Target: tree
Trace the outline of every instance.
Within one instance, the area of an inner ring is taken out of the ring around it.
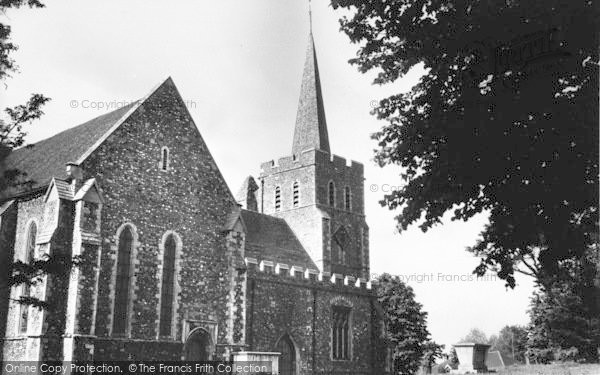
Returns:
[[[475,343],[486,344],[488,343],[488,339],[485,333],[481,330],[477,328],[472,328],[466,336],[462,338],[459,342],[462,343]]]
[[[1,168],[0,189],[0,199],[7,194],[7,190],[25,188],[27,184],[32,182],[27,180],[25,172],[3,167],[2,163],[13,149],[23,146],[27,134],[23,127],[44,115],[41,107],[50,100],[40,94],[33,94],[26,104],[4,109],[8,119],[0,119],[0,164]],[[0,22],[0,80],[4,80],[10,77],[18,68],[11,54],[19,48],[10,41],[11,27]],[[11,8],[19,8],[26,5],[32,8],[43,8],[43,4],[37,0],[0,0],[0,12],[4,13]]]
[[[23,127],[42,116],[43,112],[41,108],[50,99],[38,94],[33,94],[25,105],[21,105],[11,108],[6,108],[5,111],[8,116],[8,121],[0,120],[0,164],[8,156],[13,149],[20,147],[24,144],[26,133]],[[0,197],[13,189],[24,190],[33,183],[27,176],[26,172],[11,168],[1,168],[2,178],[0,181]]]
[[[443,353],[444,345],[437,344],[433,341],[428,341],[422,344],[424,354],[422,360],[422,365],[430,369],[435,363],[437,359],[443,358]]]
[[[512,358],[512,361],[524,363],[525,361],[525,355],[527,348],[528,332],[526,327],[516,325],[508,326],[503,327],[495,339],[490,338],[491,350],[498,350],[504,358]]]
[[[10,72],[14,72],[17,68],[14,60],[10,57],[10,53],[15,51],[19,48],[10,41],[10,36],[11,30],[10,26],[0,22],[0,80],[3,80],[9,76]],[[10,8],[19,8],[26,5],[32,8],[40,8],[45,7],[39,0],[0,0],[0,12],[3,13]]]
[[[584,258],[577,262],[572,261],[562,265],[561,269],[568,273],[549,288],[540,285],[531,300],[529,337],[527,343],[527,350],[534,360],[543,363],[554,360],[579,360],[595,362],[599,361],[598,352],[600,345],[600,311],[598,307],[600,292],[600,284],[595,284],[600,273],[598,269],[600,265],[600,253],[597,247],[589,250]]]
[[[27,178],[26,172],[4,166],[3,162],[13,149],[24,146],[26,134],[25,126],[38,119],[43,115],[42,107],[50,99],[40,94],[33,94],[25,104],[5,109],[6,119],[0,119],[0,201],[12,192],[26,190],[34,182]],[[72,265],[77,265],[80,260],[58,255],[44,257],[28,263],[17,261],[9,265],[1,271],[7,276],[2,277],[2,281],[7,283],[8,287],[19,285],[33,285],[41,280],[44,275],[63,275],[67,273]],[[10,41],[11,27],[0,22],[0,80],[6,80],[11,74],[17,70],[17,66],[11,55],[18,47]],[[7,9],[28,6],[32,8],[41,8],[45,6],[37,0],[0,0],[0,12],[4,13]],[[48,302],[29,296],[21,296],[17,302],[42,308],[48,307]],[[0,244],[0,248],[5,248],[4,244]]]
[[[377,298],[384,312],[384,319],[386,330],[386,337],[393,347],[393,370],[395,374],[414,374],[418,369],[425,354],[429,352],[429,358],[436,357],[441,353],[439,346],[429,340],[429,333],[426,326],[427,313],[422,310],[422,305],[416,301],[412,288],[388,274],[383,274],[378,277]]]
[[[459,362],[458,356],[455,348],[453,347],[452,347],[449,355],[449,359],[450,365],[453,369],[457,369],[458,368]]]
[[[380,165],[400,165],[403,187],[384,196],[381,204],[393,210],[402,209],[396,218],[400,231],[417,222],[424,232],[440,222],[446,212],[452,211],[452,220],[466,220],[481,212],[489,212],[489,223],[470,250],[482,260],[476,274],[494,271],[511,287],[515,286],[514,272],[522,272],[543,280],[551,280],[560,261],[579,257],[596,239],[598,216],[598,35],[597,31],[598,8],[593,1],[540,0],[448,1],[413,0],[385,2],[378,0],[332,0],[332,7],[349,9],[351,15],[340,18],[341,29],[359,48],[356,57],[349,61],[362,72],[377,71],[376,84],[392,83],[418,65],[424,66],[426,73],[412,90],[382,99],[374,113],[387,123],[373,137],[379,142],[376,159]]]

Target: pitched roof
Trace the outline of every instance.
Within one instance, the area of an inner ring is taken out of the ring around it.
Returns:
[[[50,186],[46,195],[48,195],[52,187],[55,186],[58,195],[61,199],[70,200],[74,200],[74,192],[70,183],[65,180],[60,179],[56,178],[53,178],[50,184]]]
[[[488,354],[486,358],[486,366],[489,368],[502,368],[504,367],[504,363],[501,355],[499,351],[490,351],[492,352],[488,352]]]
[[[234,230],[235,227],[237,223],[241,218],[241,209],[240,207],[236,205],[231,210],[227,217],[226,216],[225,224],[222,229],[227,232],[228,231]],[[243,220],[241,220],[242,227],[244,224]],[[246,228],[244,227],[244,231],[246,231]]]
[[[276,263],[282,263],[292,266],[298,266],[306,268],[318,269],[285,220],[280,218],[247,210],[241,210],[242,218],[247,229],[246,238],[246,256],[256,258],[259,262],[262,260],[272,261]]]
[[[66,130],[33,145],[20,148],[11,152],[5,161],[6,168],[17,169],[27,173],[27,178],[32,180],[34,189],[48,185],[53,177],[65,177],[66,162],[75,162],[87,151],[106,133],[117,123],[121,120],[136,103],[135,102],[121,108],[95,118],[75,127]]]
[[[162,86],[168,83],[172,84],[172,79],[169,77],[155,88],[143,98],[113,111],[97,117],[84,123],[61,132],[51,137],[32,145],[23,147],[11,152],[0,167],[4,169],[16,169],[27,174],[27,179],[33,182],[29,187],[33,190],[43,187],[48,186],[53,177],[61,178],[65,176],[67,162],[80,163],[97,147],[148,98]]]
[[[1,204],[0,205],[0,215],[2,215],[14,202],[14,200],[10,200],[6,201]]]
[[[303,75],[300,95],[297,112],[292,151],[295,156],[308,149],[318,149],[330,153],[330,149],[320,79],[314,42],[312,33],[310,33]]]
[[[516,362],[508,356],[504,355],[499,351],[489,351],[486,360],[486,366],[491,369],[499,369],[508,366],[512,365]]]

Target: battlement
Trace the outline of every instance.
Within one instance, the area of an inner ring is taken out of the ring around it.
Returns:
[[[261,176],[269,175],[308,165],[318,164],[322,166],[331,166],[338,169],[349,168],[354,170],[359,173],[363,173],[364,168],[363,164],[352,160],[348,160],[342,157],[316,149],[311,149],[303,151],[300,155],[287,156],[280,158],[276,161],[272,160],[261,164]]]
[[[261,176],[277,173],[304,166],[311,165],[315,163],[314,153],[304,152],[298,156],[297,155],[282,157],[276,161],[272,160],[261,164]]]
[[[334,154],[329,154],[321,152],[317,152],[316,157],[316,162],[324,166],[331,166],[335,168],[340,169],[347,168],[356,170],[362,172],[364,167],[362,163],[358,162],[348,159],[342,157]]]
[[[266,275],[277,275],[283,278],[295,280],[302,280],[313,285],[334,286],[340,286],[364,290],[371,290],[377,283],[373,280],[366,280],[362,278],[357,278],[353,276],[343,275],[337,273],[321,272],[315,269],[307,268],[269,261],[264,260],[260,261],[254,258],[246,257],[245,262],[249,270],[253,270]]]

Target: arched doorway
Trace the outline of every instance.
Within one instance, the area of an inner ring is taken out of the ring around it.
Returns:
[[[296,375],[296,352],[295,347],[289,335],[286,334],[279,339],[276,347],[276,351],[281,353],[279,360],[279,375]]]
[[[206,330],[202,329],[196,329],[189,335],[184,348],[185,352],[185,359],[188,361],[208,361],[211,359],[212,347],[212,340],[209,334]]]

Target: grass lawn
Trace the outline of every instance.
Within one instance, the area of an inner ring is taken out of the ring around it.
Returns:
[[[561,364],[538,365],[532,365],[528,366],[524,365],[519,365],[509,366],[497,372],[488,374],[505,375],[600,375],[600,364],[588,364],[566,363],[559,363]]]

